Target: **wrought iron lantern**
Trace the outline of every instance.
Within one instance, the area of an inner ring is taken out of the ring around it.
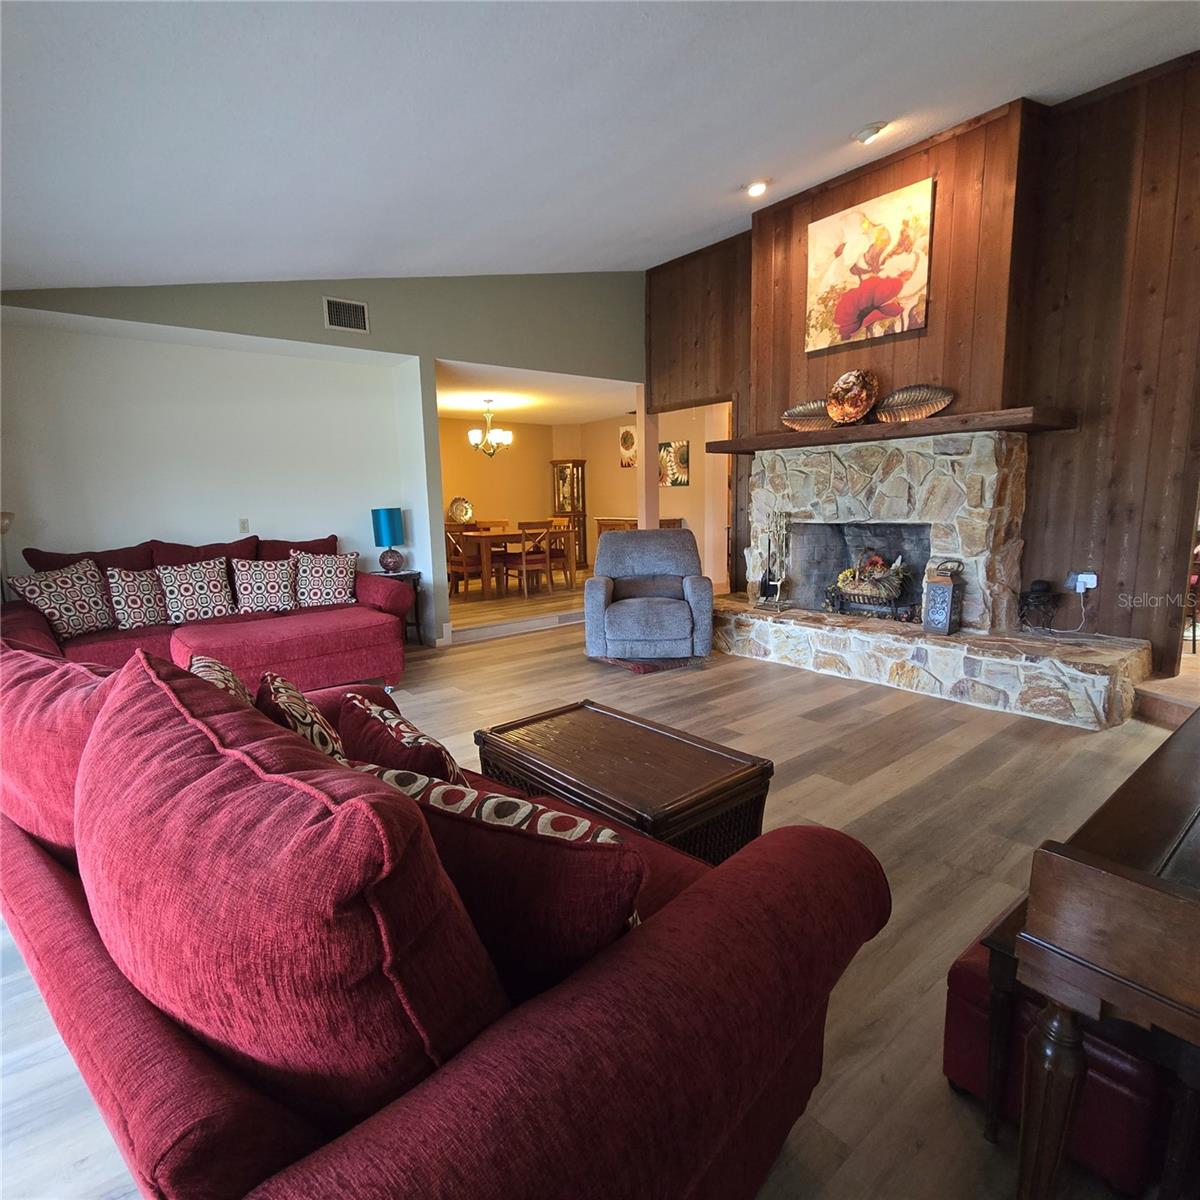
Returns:
[[[962,574],[965,567],[961,561],[948,559],[940,561],[926,580],[923,620],[924,630],[929,633],[952,634],[958,631],[961,625],[963,598],[965,585]]]

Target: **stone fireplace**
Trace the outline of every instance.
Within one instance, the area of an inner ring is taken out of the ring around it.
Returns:
[[[1026,436],[1002,431],[757,452],[750,480],[751,528],[747,559],[750,596],[717,598],[713,644],[721,651],[940,697],[976,706],[1097,729],[1121,722],[1132,713],[1134,684],[1150,673],[1150,643],[1124,639],[1020,633],[1017,613],[1026,468]],[[868,546],[892,562],[899,552],[914,568],[913,592],[924,590],[930,567],[947,557],[964,563],[963,631],[948,636],[925,632],[919,620],[907,622],[854,613],[822,612],[825,587]],[[784,612],[757,608],[758,584],[766,566],[770,531],[785,531],[789,573],[783,589]]]
[[[947,557],[964,562],[963,628],[981,633],[1016,629],[1026,471],[1026,435],[1001,432],[980,432],[804,449],[786,449],[756,453],[750,483],[750,543],[746,553],[750,598],[754,601],[766,563],[769,525],[782,520],[792,532],[804,526],[833,526],[844,550],[869,543],[888,558],[888,547],[906,545],[897,526],[928,528],[928,553],[918,562],[921,551],[909,543],[913,566],[921,571]],[[828,534],[806,536],[789,533],[789,579],[783,597],[797,608],[820,609],[830,579],[827,559],[838,552]]]

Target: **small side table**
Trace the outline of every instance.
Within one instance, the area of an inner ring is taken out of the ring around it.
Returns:
[[[380,570],[375,570],[367,573],[408,582],[412,586],[414,593],[414,602],[413,607],[406,618],[406,638],[410,636],[408,630],[412,629],[411,639],[418,645],[422,644],[420,613],[421,601],[421,591],[420,582],[422,573],[418,570],[404,570],[396,572],[387,572]]]

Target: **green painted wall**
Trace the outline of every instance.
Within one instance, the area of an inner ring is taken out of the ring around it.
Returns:
[[[361,348],[640,382],[644,380],[644,275],[639,272],[281,282],[19,291],[2,293],[3,304],[136,321]],[[324,329],[322,296],[328,295],[364,301],[369,305],[371,333],[360,335]]]

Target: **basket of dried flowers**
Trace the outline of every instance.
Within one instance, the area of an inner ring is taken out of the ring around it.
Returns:
[[[890,565],[879,555],[869,550],[861,555],[858,564],[839,573],[835,586],[845,599],[851,602],[867,605],[893,601],[900,597],[911,571],[900,556]]]

